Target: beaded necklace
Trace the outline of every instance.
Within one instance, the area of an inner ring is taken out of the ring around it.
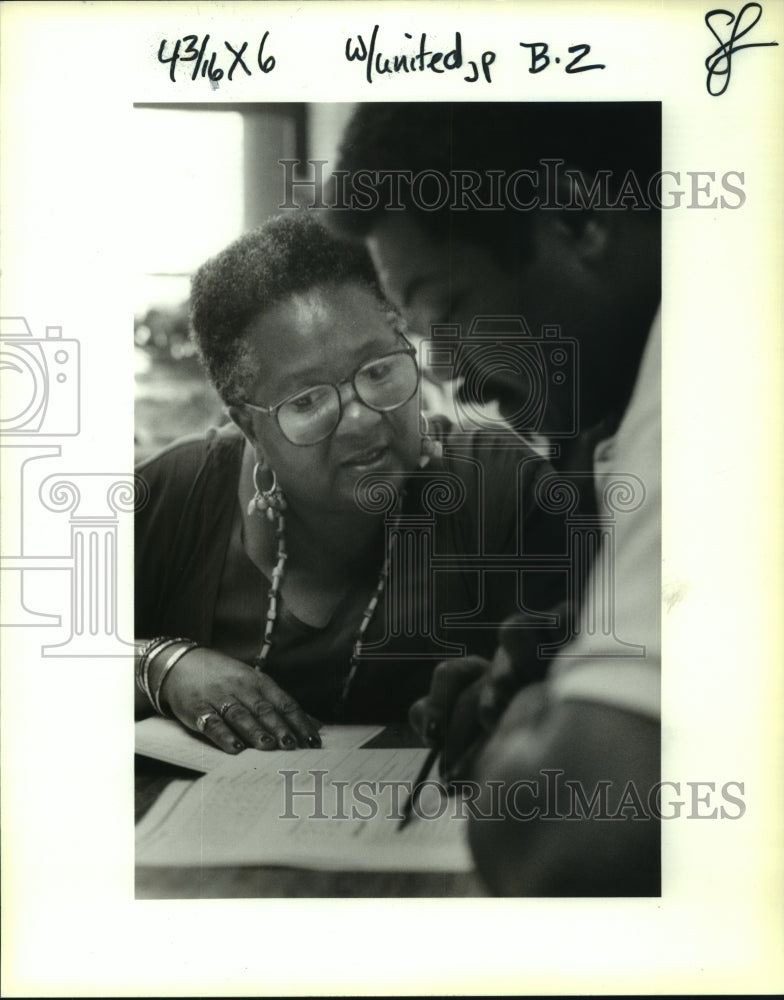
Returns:
[[[285,519],[281,510],[275,508],[274,513],[277,543],[276,564],[272,571],[262,646],[259,654],[253,661],[253,667],[261,673],[273,644],[272,636],[277,616],[277,604],[284,573],[285,564],[288,557],[285,541]],[[338,713],[344,706],[351,686],[358,670],[363,638],[373,616],[387,581],[395,532],[390,532],[388,546],[378,579],[353,640],[348,672],[344,681],[338,703]],[[398,517],[404,494],[401,490],[396,511]]]

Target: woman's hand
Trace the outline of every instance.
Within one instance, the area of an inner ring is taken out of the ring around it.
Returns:
[[[235,754],[247,747],[265,750],[321,746],[317,725],[286,692],[281,689],[272,678],[222,653],[197,646],[184,655],[164,678],[160,700],[187,728],[202,733],[224,752]]]

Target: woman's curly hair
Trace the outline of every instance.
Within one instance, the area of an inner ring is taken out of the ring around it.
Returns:
[[[290,296],[308,291],[317,286],[336,286],[351,282],[367,287],[377,298],[382,309],[389,312],[391,308],[380,290],[370,257],[361,246],[343,240],[328,231],[304,210],[275,217],[257,229],[245,234],[201,266],[192,278],[190,308],[191,333],[208,376],[226,405],[236,405],[244,400],[249,387],[258,375],[245,350],[244,334],[249,324],[261,313]],[[394,326],[402,333],[396,318],[390,314]]]

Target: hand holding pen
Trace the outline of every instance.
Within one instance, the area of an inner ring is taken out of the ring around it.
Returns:
[[[409,715],[409,722],[428,746],[437,747],[441,750],[439,773],[447,783],[465,776],[468,766],[476,750],[494,726],[496,720],[495,713],[487,710],[496,694],[491,663],[478,656],[442,661],[435,669],[429,694],[412,705]]]
[[[403,830],[411,820],[421,788],[440,756],[439,773],[447,784],[447,791],[455,791],[450,786],[452,782],[467,777],[471,762],[485,741],[489,727],[483,724],[480,703],[482,697],[487,701],[488,678],[491,670],[491,664],[477,656],[441,662],[435,669],[429,695],[414,704],[409,715],[411,725],[429,746],[430,750],[412,786],[398,829]]]
[[[447,784],[468,777],[474,760],[489,736],[497,727],[508,705],[519,690],[541,681],[546,673],[552,648],[552,630],[540,628],[528,615],[516,614],[506,620],[499,630],[499,644],[491,662],[476,655],[444,661],[435,666],[429,694],[413,704],[409,713],[409,721],[428,746],[441,748],[439,773]],[[564,605],[554,609],[559,621],[565,620],[569,609]]]

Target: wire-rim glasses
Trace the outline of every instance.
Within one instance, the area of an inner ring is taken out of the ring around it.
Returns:
[[[415,394],[419,384],[419,370],[416,359],[416,348],[410,347],[387,353],[363,363],[351,376],[338,383],[321,383],[296,392],[270,407],[247,403],[241,404],[246,408],[275,418],[282,434],[291,443],[299,446],[314,445],[324,440],[332,434],[342,420],[343,404],[340,387],[350,383],[357,399],[369,409],[383,413],[393,411],[405,405]]]

